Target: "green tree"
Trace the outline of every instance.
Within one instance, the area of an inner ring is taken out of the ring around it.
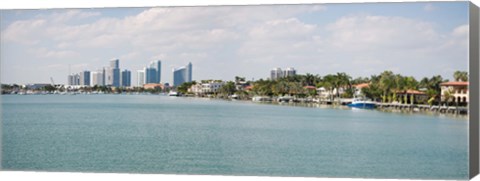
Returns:
[[[468,72],[464,71],[455,71],[453,76],[454,76],[455,81],[467,82],[468,80]]]
[[[453,89],[449,89],[443,92],[443,94],[444,101],[445,101],[448,109],[449,104],[451,99],[455,97],[453,95],[454,93]]]
[[[226,97],[234,94],[236,90],[235,83],[231,81],[229,81],[223,85],[219,90],[218,92],[223,95],[226,96]]]
[[[391,93],[391,89],[394,87],[395,83],[395,77],[392,71],[384,71],[381,75],[380,73],[379,87],[383,92],[382,98],[382,102],[387,102],[387,98],[389,102],[391,101],[391,97],[389,94]]]

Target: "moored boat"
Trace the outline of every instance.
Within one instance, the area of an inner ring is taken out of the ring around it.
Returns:
[[[353,103],[348,104],[347,106],[356,108],[373,109],[376,107],[376,103],[372,101],[366,99],[360,98],[354,98],[352,102]]]
[[[170,91],[168,95],[171,96],[179,96],[178,92],[172,91]]]

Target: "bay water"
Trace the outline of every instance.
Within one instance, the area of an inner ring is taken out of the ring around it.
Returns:
[[[152,95],[6,95],[1,97],[2,106],[1,119],[1,165],[3,170],[46,171],[103,172],[178,174],[281,176],[363,178],[459,179],[468,179],[468,119],[461,118],[415,114],[388,113],[372,110],[300,107],[260,104],[247,101],[232,101]]]

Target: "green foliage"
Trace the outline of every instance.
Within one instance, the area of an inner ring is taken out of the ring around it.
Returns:
[[[455,81],[459,81],[464,82],[468,81],[468,72],[464,71],[455,71],[453,76],[455,80]]]
[[[181,84],[181,85],[177,87],[177,92],[184,94],[187,94],[188,92],[188,90],[191,86],[196,84],[196,82],[194,81],[192,82],[185,82]]]
[[[227,96],[232,95],[234,94],[236,90],[235,83],[231,81],[229,81],[221,87],[218,91],[220,94],[225,95]]]

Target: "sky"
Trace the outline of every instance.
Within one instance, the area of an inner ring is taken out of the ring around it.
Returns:
[[[0,10],[1,26],[0,54],[1,72],[1,83],[50,83],[50,77],[58,84],[66,83],[68,74],[87,70],[94,71],[109,65],[110,60],[118,58],[120,62],[120,69],[132,70],[132,84],[136,85],[136,72],[154,60],[162,60],[162,82],[172,82],[172,68],[193,64],[193,80],[214,79],[233,80],[235,76],[246,77],[248,81],[269,78],[270,70],[276,67],[284,68],[293,67],[300,74],[308,73],[322,75],[345,72],[353,77],[377,75],[385,70],[390,70],[399,74],[420,78],[441,75],[445,78],[452,79],[453,72],[457,70],[468,71],[468,2],[420,2],[418,3],[378,3],[235,6],[130,8],[57,9],[39,10]]]

